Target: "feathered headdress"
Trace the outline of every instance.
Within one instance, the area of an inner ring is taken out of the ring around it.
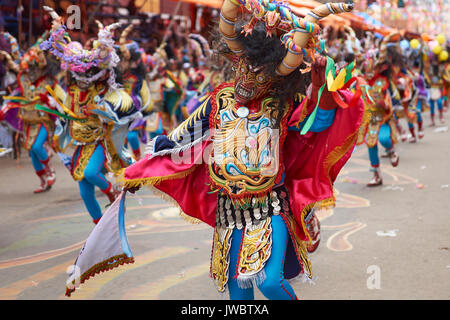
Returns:
[[[46,6],[42,7],[49,13],[53,20],[52,29],[49,39],[43,42],[39,47],[43,50],[48,50],[60,60],[62,69],[70,71],[74,77],[78,80],[94,82],[104,76],[109,71],[108,85],[112,88],[117,88],[118,85],[115,80],[116,79],[114,69],[120,60],[115,50],[114,46],[113,31],[117,28],[121,26],[121,23],[115,23],[105,27],[101,22],[96,21],[99,28],[97,39],[94,42],[91,50],[86,50],[79,42],[71,41],[63,20],[52,8]],[[101,69],[98,73],[90,78],[85,78],[79,74],[83,73],[94,67]]]

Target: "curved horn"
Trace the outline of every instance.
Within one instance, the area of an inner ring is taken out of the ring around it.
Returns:
[[[344,29],[347,34],[349,34],[349,35],[352,39],[356,38],[356,36],[355,32],[352,28],[348,26],[344,26]]]
[[[345,31],[346,31],[349,36],[351,41],[353,54],[354,54],[356,59],[358,59],[362,56],[362,52],[361,51],[358,47],[357,42],[358,41],[356,35],[355,31],[352,28],[348,26],[344,26]]]
[[[126,41],[129,34],[133,28],[134,27],[133,24],[131,24],[128,26],[122,31],[119,42],[121,45],[126,44]]]
[[[120,46],[120,50],[123,56],[126,60],[129,60],[131,56],[129,51],[126,45],[127,38],[129,34],[133,28],[133,24],[131,24],[125,28],[121,34],[119,42]]]
[[[17,39],[7,32],[2,33],[7,40],[10,46],[11,50],[11,54],[10,54],[13,59],[13,60],[17,60],[20,58],[20,54],[19,45],[17,41]]]
[[[305,16],[304,21],[311,23],[316,23],[320,20],[332,14],[337,14],[352,11],[354,7],[353,3],[328,3],[319,6],[312,10]],[[303,55],[289,51],[288,51],[287,55],[277,69],[278,73],[283,76],[286,76],[291,73],[301,65],[303,61]],[[308,43],[310,39],[310,33],[305,30],[297,29],[294,33],[293,40],[297,47],[303,48],[307,47]]]
[[[99,20],[95,20],[96,23],[99,29],[99,31],[104,29],[104,26]]]
[[[51,16],[53,20],[56,20],[60,18],[60,17],[55,11],[53,8],[47,6],[43,6],[43,9],[48,12],[50,16]]]
[[[0,50],[0,55],[3,55],[6,59],[6,64],[10,69],[16,73],[20,72],[19,71],[19,65],[13,61],[12,57],[11,56],[8,52]]]
[[[395,36],[396,38],[399,34],[396,32],[394,32],[390,34],[383,39],[380,45],[379,54],[377,61],[376,60],[376,65],[383,63],[386,60],[387,56],[387,48],[389,43],[395,41],[394,38]]]
[[[190,33],[189,38],[197,42],[200,46],[202,53],[202,55],[206,58],[210,58],[211,54],[211,52],[210,47],[208,42],[204,37],[199,34],[191,34]]]
[[[106,27],[106,30],[110,32],[111,32],[116,29],[123,25],[123,23],[121,22],[118,22],[111,24]]]

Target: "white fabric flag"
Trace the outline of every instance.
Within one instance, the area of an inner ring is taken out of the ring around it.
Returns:
[[[125,196],[126,192],[122,192],[115,201],[105,212],[102,217],[89,236],[81,250],[76,260],[69,277],[66,282],[66,295],[70,296],[81,283],[83,283],[91,277],[98,273],[106,271],[127,263],[133,263],[134,259],[131,252],[126,235],[124,218],[125,210]]]

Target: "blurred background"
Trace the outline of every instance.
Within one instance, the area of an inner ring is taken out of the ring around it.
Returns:
[[[223,0],[70,0],[0,0],[0,31],[7,31],[18,39],[21,48],[29,46],[46,30],[50,27],[50,20],[48,15],[44,14],[42,7],[46,5],[55,8],[60,15],[67,17],[71,5],[76,5],[80,8],[81,18],[81,30],[71,32],[72,39],[84,42],[96,34],[96,28],[95,19],[99,20],[106,24],[121,20],[131,21],[141,27],[135,29],[133,37],[151,50],[149,39],[159,39],[170,34],[173,30],[167,30],[170,20],[174,18],[175,25],[183,31],[200,33],[208,36]],[[393,29],[397,29],[409,38],[422,37],[431,37],[443,34],[450,38],[448,23],[450,17],[449,0],[355,0],[355,12],[327,18],[321,24],[332,25],[337,31],[345,25],[349,25],[358,32],[374,28],[380,35],[384,35]],[[331,2],[320,0],[289,0],[288,3],[297,15],[302,16],[310,9],[316,6],[320,2]]]

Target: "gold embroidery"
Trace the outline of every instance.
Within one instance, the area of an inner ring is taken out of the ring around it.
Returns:
[[[378,135],[380,127],[380,123],[372,123],[372,122],[368,124],[368,128],[367,132],[366,141],[368,147],[371,148],[377,145],[378,141]]]
[[[98,115],[92,114],[86,118],[84,122],[71,121],[70,128],[71,137],[75,140],[82,143],[92,143],[101,140],[104,136],[104,132],[103,125]],[[77,86],[71,86],[69,89],[69,93],[66,98],[64,105],[71,107],[76,116],[80,116],[84,118],[83,109],[87,106],[94,104],[94,98],[98,95],[100,91],[104,89],[102,86],[92,86],[84,96],[81,91]]]
[[[210,176],[215,186],[229,194],[233,201],[245,202],[253,196],[258,197],[263,197],[270,191],[276,180],[279,169],[279,153],[280,133],[273,129],[273,125],[280,112],[274,99],[268,98],[262,101],[259,111],[249,114],[242,113],[246,108],[239,111],[234,99],[234,88],[226,87],[218,92],[215,98],[218,109],[215,116],[215,130],[213,138],[214,148],[210,157],[209,168]],[[286,105],[283,111],[283,118],[287,115],[290,106]]]
[[[216,227],[214,232],[213,247],[211,263],[211,276],[215,283],[216,287],[219,292],[224,292],[228,281],[229,273],[229,269],[230,259],[229,254],[231,246],[231,241],[232,229]]]
[[[270,217],[257,224],[246,226],[244,233],[242,247],[239,260],[239,268],[238,270],[239,276],[250,276],[255,275],[262,270],[270,257],[272,246],[272,230],[271,219]]]
[[[37,136],[38,136],[41,125],[38,124],[24,123],[23,127],[24,137],[25,135],[24,148],[27,150],[31,150],[32,147],[35,141]]]
[[[95,144],[89,144],[91,145],[86,145],[81,147],[79,157],[78,155],[77,163],[76,163],[74,168],[73,169],[72,175],[75,181],[79,181],[83,180],[84,176],[84,172],[87,165],[92,155],[95,150],[97,145]]]
[[[117,173],[122,169],[123,165],[119,155],[117,152],[111,137],[111,134],[114,127],[114,123],[110,123],[107,125],[107,129],[105,137],[106,144],[107,150],[111,158],[110,161],[110,168],[112,172]]]
[[[82,123],[77,121],[71,121],[70,126],[71,136],[73,139],[82,143],[91,143],[97,141],[102,138],[103,138],[104,134],[103,126],[101,121],[97,115],[90,115],[86,120],[86,121]]]
[[[34,104],[32,105],[24,106],[20,108],[20,112],[19,115],[20,119],[24,122],[35,124],[41,123],[45,121],[50,123],[51,119],[48,114],[34,109]]]

